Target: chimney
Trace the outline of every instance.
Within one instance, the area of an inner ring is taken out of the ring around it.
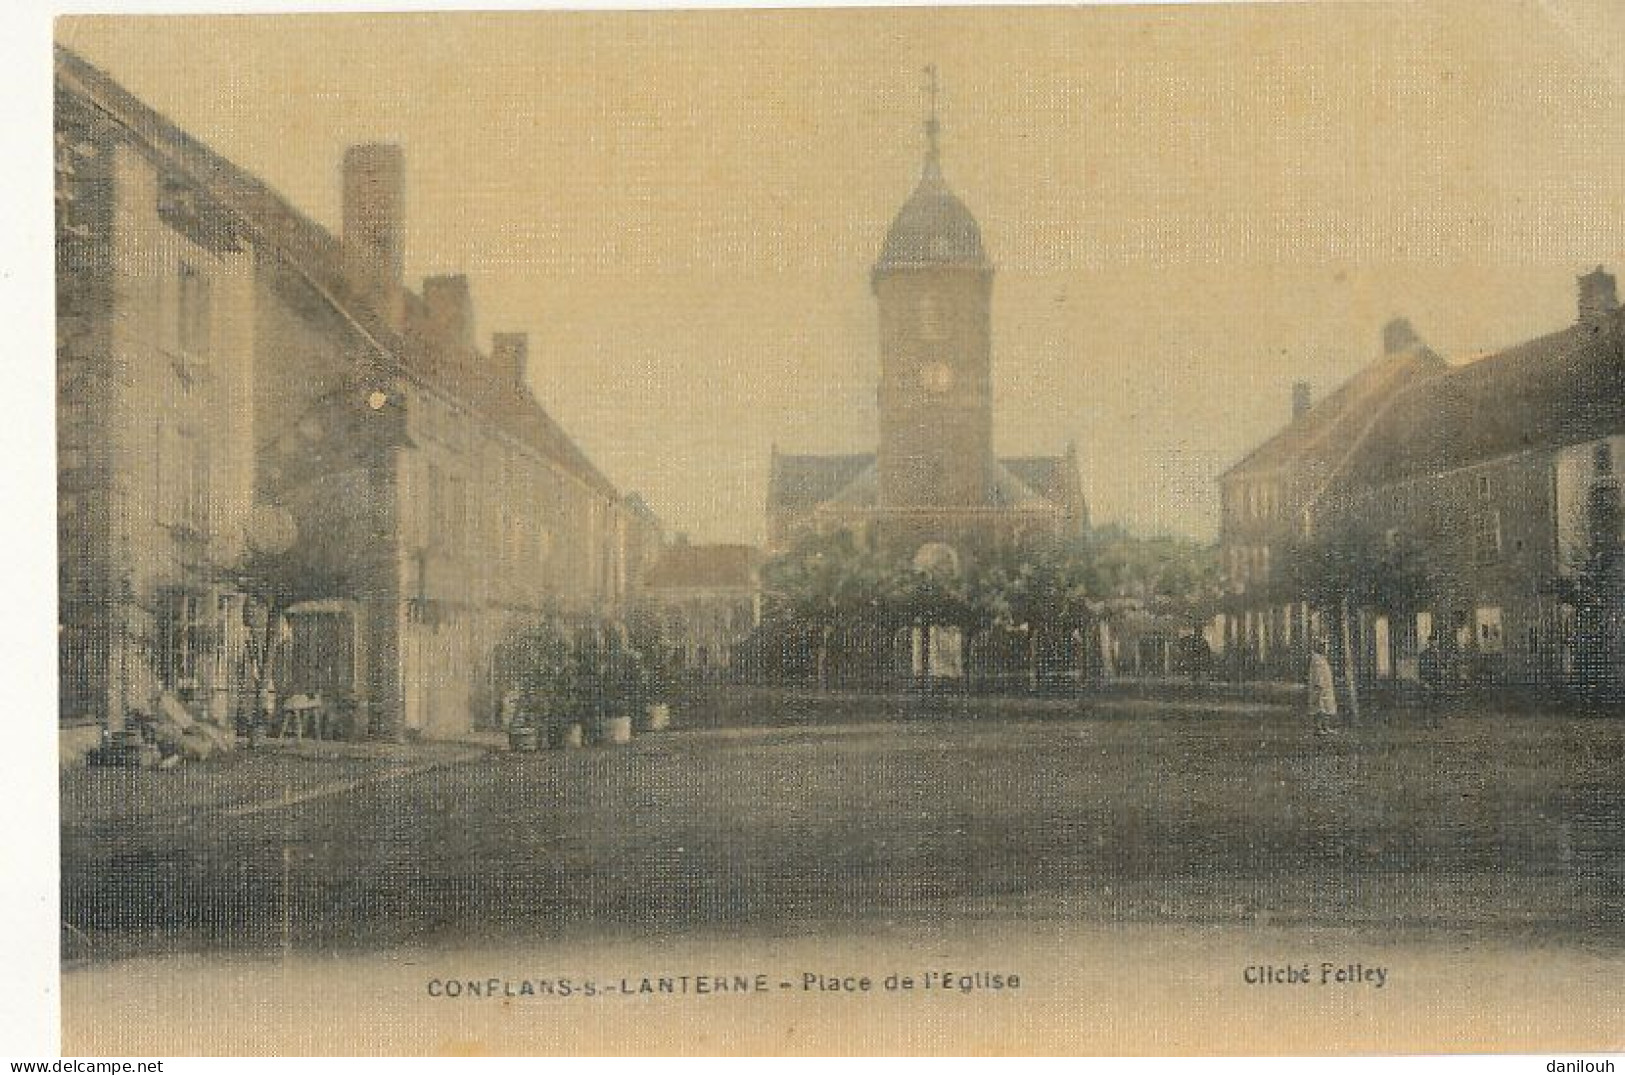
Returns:
[[[1420,340],[1407,318],[1393,318],[1382,329],[1383,355],[1393,355],[1398,354],[1418,344]]]
[[[442,339],[456,346],[471,349],[475,343],[472,299],[467,277],[459,274],[428,277],[423,280],[423,297],[430,320]]]
[[[492,362],[499,375],[511,378],[513,382],[522,386],[526,381],[528,366],[528,334],[521,332],[493,333],[492,342]]]
[[[383,142],[350,146],[343,158],[343,246],[346,276],[352,291],[375,308],[391,326],[399,326],[404,260],[405,171],[401,147]]]
[[[1604,321],[1608,315],[1618,308],[1618,302],[1615,277],[1599,266],[1595,270],[1578,278],[1578,322],[1582,325],[1595,325]]]
[[[1303,417],[1310,409],[1312,401],[1311,386],[1308,381],[1297,381],[1292,384],[1291,395],[1292,419],[1295,421]]]

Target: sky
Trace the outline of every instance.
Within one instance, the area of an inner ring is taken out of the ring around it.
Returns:
[[[923,151],[924,65],[940,68],[944,173],[978,219],[997,270],[993,303],[995,443],[1000,455],[1058,453],[1075,440],[1095,521],[1207,538],[1217,531],[1215,476],[1288,420],[1291,382],[1309,380],[1318,399],[1376,355],[1382,323],[1403,314],[1438,352],[1460,362],[1572,322],[1576,276],[1598,264],[1625,270],[1625,5],[1605,0],[1495,3],[1290,4],[1111,7],[71,18],[57,23],[56,37],[337,232],[340,158],[348,143],[393,139],[407,152],[407,277],[467,272],[480,331],[529,331],[532,389],[620,489],[640,492],[669,527],[700,541],[760,541],[770,452],[872,451],[876,437],[877,318],[867,276],[891,217],[916,183]]]

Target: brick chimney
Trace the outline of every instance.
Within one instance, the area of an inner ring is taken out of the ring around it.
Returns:
[[[1607,316],[1618,308],[1618,302],[1615,277],[1599,266],[1595,270],[1577,278],[1578,292],[1578,322],[1582,325],[1594,325],[1603,322]]]
[[[430,319],[436,331],[443,340],[456,346],[472,349],[475,343],[473,306],[468,279],[463,274],[426,277],[423,282],[423,298]]]
[[[404,155],[398,144],[372,143],[352,146],[344,154],[342,203],[343,225],[342,240],[347,281],[353,293],[374,308],[392,326],[399,327],[404,261],[405,185]]]
[[[1303,417],[1310,409],[1312,401],[1312,392],[1310,383],[1305,381],[1295,381],[1292,386],[1291,395],[1292,419],[1295,421]]]
[[[520,385],[525,385],[528,367],[528,334],[520,332],[493,333],[492,342],[492,362],[499,375],[508,378]]]
[[[1392,318],[1382,329],[1383,351],[1384,355],[1393,355],[1398,354],[1420,343],[1420,339],[1407,318]]]

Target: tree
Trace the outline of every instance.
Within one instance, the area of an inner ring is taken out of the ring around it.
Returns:
[[[1005,548],[984,558],[972,572],[969,586],[973,605],[981,610],[988,623],[1025,635],[1028,687],[1036,691],[1040,684],[1040,657],[1044,641],[1058,633],[1065,634],[1089,619],[1089,605],[1098,592],[1098,581],[1087,546],[1057,542],[1034,542],[1024,546]]]
[[[762,579],[770,616],[789,626],[808,630],[816,639],[816,677],[821,688],[829,684],[831,642],[838,630],[882,621],[898,579],[898,567],[856,541],[851,533],[843,530],[830,534],[811,535],[798,542],[790,551],[764,565]]]
[[[346,579],[338,572],[321,570],[296,554],[291,535],[284,544],[279,536],[256,545],[252,537],[242,557],[226,574],[239,591],[255,602],[263,618],[253,664],[251,704],[254,708],[250,726],[252,738],[260,717],[258,707],[268,685],[277,633],[282,618],[289,608],[302,601],[326,597],[345,592]],[[256,508],[258,521],[273,517],[263,514],[266,509]]]
[[[1576,551],[1577,564],[1570,587],[1578,621],[1579,676],[1582,690],[1597,699],[1611,699],[1619,692],[1621,673],[1622,620],[1625,616],[1625,524],[1620,483],[1614,472],[1611,448],[1605,441],[1594,449],[1592,475],[1583,509],[1586,538],[1583,548]]]
[[[1381,531],[1364,520],[1336,521],[1287,549],[1284,566],[1287,585],[1312,607],[1336,613],[1344,677],[1352,718],[1360,718],[1352,624],[1353,611],[1373,607],[1391,614],[1409,613],[1425,605],[1438,590],[1442,573],[1432,554],[1438,544],[1398,530]]]
[[[502,697],[512,691],[518,710],[513,716],[520,724],[532,724],[542,718],[558,719],[566,715],[571,701],[571,675],[574,669],[572,648],[569,638],[556,625],[552,617],[544,616],[512,633],[499,644],[493,656],[493,666]]]
[[[324,517],[327,527],[319,533],[312,527],[300,527],[291,511],[276,502],[262,501],[254,507],[247,524],[242,553],[236,562],[223,570],[224,579],[252,600],[263,616],[252,675],[253,704],[257,707],[268,683],[278,626],[289,608],[304,601],[365,593],[365,581],[373,572],[373,557],[359,543],[355,522],[337,512]]]

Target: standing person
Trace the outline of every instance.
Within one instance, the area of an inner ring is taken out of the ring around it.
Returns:
[[[1438,726],[1438,708],[1441,700],[1443,685],[1443,659],[1436,641],[1430,637],[1418,657],[1418,671],[1421,684],[1424,721],[1428,727]]]
[[[1323,641],[1315,641],[1308,663],[1308,705],[1313,714],[1316,734],[1329,734],[1335,730],[1332,723],[1337,714],[1337,707],[1334,678]]]

